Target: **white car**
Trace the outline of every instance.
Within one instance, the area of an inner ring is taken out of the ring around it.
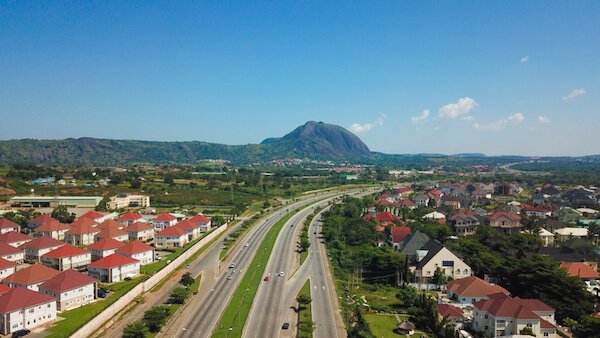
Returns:
[[[285,275],[285,273],[284,272],[280,272],[279,275],[280,277],[284,277]]]

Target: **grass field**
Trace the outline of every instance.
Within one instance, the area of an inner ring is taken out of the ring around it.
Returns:
[[[305,308],[301,309],[300,314],[298,334],[298,338],[311,338],[313,335],[312,307],[310,302]],[[310,290],[310,280],[307,280],[305,284],[301,290],[300,289],[299,295],[303,295],[306,296],[311,297]]]
[[[229,304],[223,313],[212,337],[241,337],[243,328],[251,308],[255,295],[260,284],[271,252],[275,243],[277,236],[285,223],[295,214],[290,213],[277,222],[268,232],[258,249],[256,255],[249,266],[240,284],[236,290]]]
[[[404,337],[393,330],[397,329],[397,322],[396,318],[392,315],[366,314],[365,317],[366,322],[367,322],[371,332],[376,338],[385,337]]]

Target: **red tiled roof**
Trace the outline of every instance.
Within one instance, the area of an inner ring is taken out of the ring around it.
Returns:
[[[385,221],[389,222],[393,222],[398,220],[398,218],[389,212],[382,212],[378,214],[377,213],[376,220],[379,222],[385,222]]]
[[[0,295],[1,295],[8,292],[12,289],[4,285],[0,284]]]
[[[89,251],[81,249],[77,247],[67,244],[63,246],[62,246],[43,255],[45,257],[55,258],[58,259],[68,257],[78,256],[80,255],[89,254]]]
[[[69,229],[72,227],[70,225],[61,223],[57,220],[53,220],[53,221],[46,222],[41,225],[35,229],[36,232],[65,230]]]
[[[118,248],[124,245],[124,243],[120,241],[118,241],[112,238],[108,237],[101,240],[89,246],[88,245],[88,249],[93,249],[101,251],[109,250]]]
[[[212,220],[211,219],[210,217],[207,217],[203,215],[197,215],[193,217],[188,220],[194,223],[207,223]]]
[[[79,226],[84,226],[95,227],[99,224],[94,220],[89,218],[79,218],[71,224],[72,227]]]
[[[28,241],[33,239],[34,238],[19,232],[11,231],[4,234],[0,235],[0,242],[7,243],[13,243],[23,241]]]
[[[481,311],[485,311],[491,314],[495,317],[500,317],[524,319],[540,319],[540,317],[508,296],[502,293],[496,293],[498,294],[489,295],[489,299],[478,301],[473,303],[474,307]]]
[[[0,296],[0,313],[7,314],[18,310],[57,301],[54,297],[30,290],[26,288],[15,288]]]
[[[106,257],[100,259],[90,264],[89,267],[102,268],[107,269],[125,265],[133,264],[134,263],[139,262],[138,260],[125,256],[118,254],[113,254]]]
[[[147,223],[143,222],[136,222],[131,224],[125,229],[125,230],[129,232],[138,232],[153,229],[153,227]]]
[[[155,218],[154,221],[161,222],[168,221],[172,221],[177,219],[176,217],[168,213],[162,213]]]
[[[541,329],[555,329],[556,327],[555,325],[543,319],[541,319],[540,324]]]
[[[23,250],[19,248],[16,248],[6,243],[2,242],[0,242],[0,257],[3,256],[20,253],[24,252],[23,251]]]
[[[0,229],[4,229],[11,228],[20,227],[19,225],[15,223],[8,219],[4,218],[0,218]]]
[[[93,225],[83,221],[79,224],[77,224],[65,233],[71,235],[77,235],[100,233],[103,230]],[[83,218],[85,219],[80,219],[83,220],[89,220],[91,219]]]
[[[132,211],[129,211],[119,217],[118,220],[123,221],[135,221],[141,219],[142,217],[141,215]]]
[[[462,310],[452,305],[448,304],[438,304],[437,307],[438,314],[442,316],[442,317],[446,317],[447,316],[451,318],[463,318],[464,314]]]
[[[494,220],[499,218],[503,216],[511,220],[516,221],[520,221],[521,217],[517,214],[508,211],[500,210],[494,212],[487,217],[491,220]]]
[[[20,270],[2,280],[2,284],[7,284],[12,283],[26,286],[42,282],[47,280],[59,274],[60,272],[41,264],[35,264]]]
[[[386,199],[381,198],[374,201],[375,206],[376,205],[386,205],[390,206],[394,204],[390,201]]]
[[[406,200],[401,200],[395,203],[394,202],[394,206],[401,207],[415,207],[417,206],[413,201],[405,199]]]
[[[94,220],[97,219],[104,217],[104,215],[98,212],[91,210],[79,217],[80,218],[89,218]]]
[[[176,227],[183,229],[194,229],[198,228],[198,226],[192,222],[187,220],[184,220],[174,225]]]
[[[522,204],[520,208],[526,210],[524,211],[536,212],[545,213],[549,212],[549,211],[543,208],[526,204]]]
[[[568,274],[572,276],[577,277],[584,279],[596,279],[600,278],[600,274],[596,270],[582,262],[561,262],[560,266],[566,270]]]
[[[154,250],[154,247],[151,246],[136,240],[137,241],[132,241],[129,243],[117,249],[117,253],[123,253],[129,255],[131,255],[143,252]]]
[[[447,283],[447,290],[457,294],[462,297],[476,298],[498,293],[503,293],[507,295],[510,293],[507,290],[500,286],[491,284],[475,276],[470,276],[465,278],[453,280]]]
[[[126,231],[116,228],[108,228],[97,234],[96,237],[101,238],[112,238],[124,236],[128,236],[128,234]]]
[[[43,214],[30,220],[28,223],[35,224],[41,224],[52,221],[59,221],[57,220],[49,215],[50,214]]]
[[[411,230],[409,227],[405,226],[394,226],[391,228],[392,242],[395,243],[399,243],[405,238],[411,234]]]
[[[39,285],[39,288],[41,288],[60,293],[66,291],[82,287],[96,282],[96,279],[74,270],[65,270],[52,278]]]
[[[12,267],[16,266],[16,263],[11,261],[6,260],[0,257],[0,270],[1,270]]]
[[[111,228],[121,229],[125,226],[123,224],[114,220],[106,220],[97,226],[97,228],[104,230]]]
[[[186,231],[180,227],[174,226],[165,229],[156,234],[156,237],[171,236],[175,236],[179,237],[182,236],[187,235],[187,231]]]
[[[530,310],[536,312],[553,312],[556,310],[540,300],[538,299],[523,299],[518,297],[514,297],[513,300],[529,309]]]
[[[23,250],[26,249],[38,249],[36,250],[42,249],[61,246],[65,245],[67,244],[63,242],[46,236],[41,236],[19,246],[19,249]]]
[[[442,192],[440,190],[434,189],[430,191],[429,190],[429,194],[436,196],[438,196],[438,197],[442,195]]]

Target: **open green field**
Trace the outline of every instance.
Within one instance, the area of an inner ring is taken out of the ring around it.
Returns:
[[[402,335],[395,333],[394,330],[397,329],[397,322],[396,318],[392,315],[366,314],[365,319],[369,327],[371,332],[376,338],[385,337],[402,337]]]
[[[263,275],[272,250],[278,235],[283,226],[295,213],[290,213],[277,222],[268,232],[258,249],[256,255],[249,266],[241,282],[235,292],[229,304],[223,313],[212,337],[241,337],[243,328],[249,313],[258,288],[262,280]],[[232,330],[228,330],[231,326]]]

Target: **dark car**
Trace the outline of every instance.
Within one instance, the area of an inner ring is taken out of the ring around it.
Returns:
[[[99,288],[98,291],[98,297],[103,298],[104,298],[108,295],[109,291],[108,289],[104,288]]]
[[[12,334],[12,338],[16,338],[25,336],[29,334],[30,332],[30,330],[22,329],[24,330],[20,330],[16,331]]]
[[[289,328],[289,324],[290,323],[287,322],[283,323],[282,328],[282,329],[287,330]]]

